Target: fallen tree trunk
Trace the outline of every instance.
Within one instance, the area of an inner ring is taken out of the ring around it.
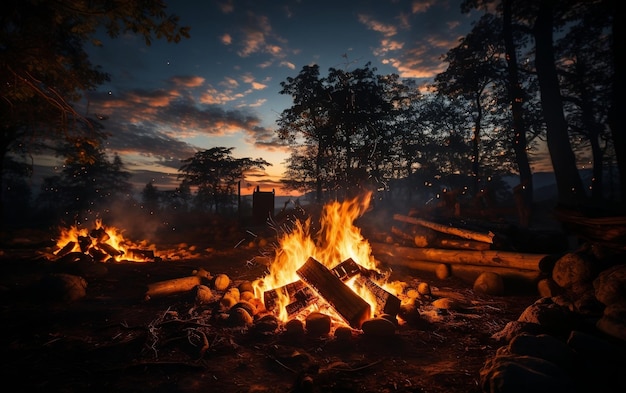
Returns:
[[[405,259],[455,264],[474,265],[496,267],[503,267],[534,271],[539,271],[539,262],[549,254],[533,254],[512,252],[493,250],[455,250],[428,248],[404,247],[389,244],[379,243],[372,243],[371,245],[374,255],[387,255],[399,260]]]
[[[493,239],[496,235],[491,232],[485,233],[473,231],[461,228],[452,227],[409,216],[404,216],[396,213],[393,217],[395,220],[408,223],[422,226],[440,232],[454,235],[466,239],[484,242],[487,243],[493,243]]]

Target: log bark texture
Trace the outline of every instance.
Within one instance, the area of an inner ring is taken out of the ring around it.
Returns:
[[[490,232],[485,233],[481,232],[473,231],[461,228],[452,227],[429,221],[413,217],[396,214],[393,217],[395,220],[408,223],[422,226],[440,232],[454,235],[466,239],[484,242],[487,243],[493,243],[494,233]]]
[[[385,255],[390,256],[400,261],[404,259],[437,262],[442,263],[502,267],[534,271],[539,271],[539,264],[542,259],[548,256],[548,254],[534,254],[492,250],[455,250],[428,248],[404,247],[381,243],[371,243],[372,250],[375,255]]]
[[[145,295],[147,299],[152,297],[170,295],[176,293],[186,292],[190,291],[197,286],[201,284],[201,277],[193,275],[193,276],[185,277],[162,281],[149,284]]]
[[[297,271],[298,276],[311,287],[339,313],[351,327],[359,329],[362,323],[371,316],[371,308],[369,304],[353,291],[332,272],[320,262],[311,257]]]

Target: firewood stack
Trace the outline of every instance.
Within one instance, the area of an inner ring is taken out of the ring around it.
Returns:
[[[401,266],[435,273],[438,278],[445,279],[452,275],[474,282],[474,289],[500,296],[506,288],[504,282],[513,281],[517,284],[535,283],[543,275],[542,266],[548,265],[554,254],[560,254],[566,251],[568,244],[564,234],[544,231],[533,231],[518,228],[512,225],[446,218],[446,221],[433,219],[429,220],[408,215],[394,214],[393,219],[395,223],[390,229],[391,234],[382,241],[371,243],[373,254],[383,262],[393,266]]]

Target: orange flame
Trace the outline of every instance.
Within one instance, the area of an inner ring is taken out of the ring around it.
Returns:
[[[96,251],[106,255],[117,262],[121,261],[144,262],[153,260],[141,254],[151,251],[155,253],[155,246],[149,244],[145,241],[138,243],[132,242],[124,237],[122,231],[114,227],[107,227],[103,225],[101,219],[96,219],[93,231],[86,228],[78,228],[75,224],[68,228],[61,228],[60,234],[56,243],[57,247],[56,255],[62,250],[69,252],[81,252],[93,254]],[[73,245],[72,250],[66,248]]]
[[[363,236],[359,228],[353,225],[354,221],[365,213],[369,207],[371,196],[371,192],[364,195],[342,203],[335,201],[324,206],[320,220],[321,228],[314,236],[310,233],[311,227],[310,218],[303,222],[297,221],[292,231],[283,235],[278,241],[277,253],[273,261],[270,265],[268,274],[254,283],[257,297],[263,298],[264,292],[285,286],[300,279],[296,271],[306,262],[309,257],[313,257],[330,269],[349,258],[365,269],[373,270],[379,272],[375,258],[371,255],[371,247],[369,243]],[[284,321],[289,319],[285,308],[290,299],[288,295],[279,291],[276,303],[277,316]],[[364,289],[354,285],[355,277],[345,283],[375,309],[376,300],[372,294]],[[397,284],[376,283],[383,287],[393,288],[394,293],[397,288]]]

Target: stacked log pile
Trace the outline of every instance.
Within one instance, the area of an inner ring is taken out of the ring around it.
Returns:
[[[392,217],[397,224],[390,228],[391,235],[380,241],[372,242],[372,250],[375,256],[383,262],[393,266],[401,266],[435,273],[439,279],[455,276],[474,282],[474,289],[500,296],[505,290],[505,283],[509,281],[517,283],[536,283],[545,274],[541,266],[550,265],[552,260],[566,250],[567,242],[563,234],[540,232],[534,233],[507,225],[470,222],[460,220],[443,222],[396,214]]]

